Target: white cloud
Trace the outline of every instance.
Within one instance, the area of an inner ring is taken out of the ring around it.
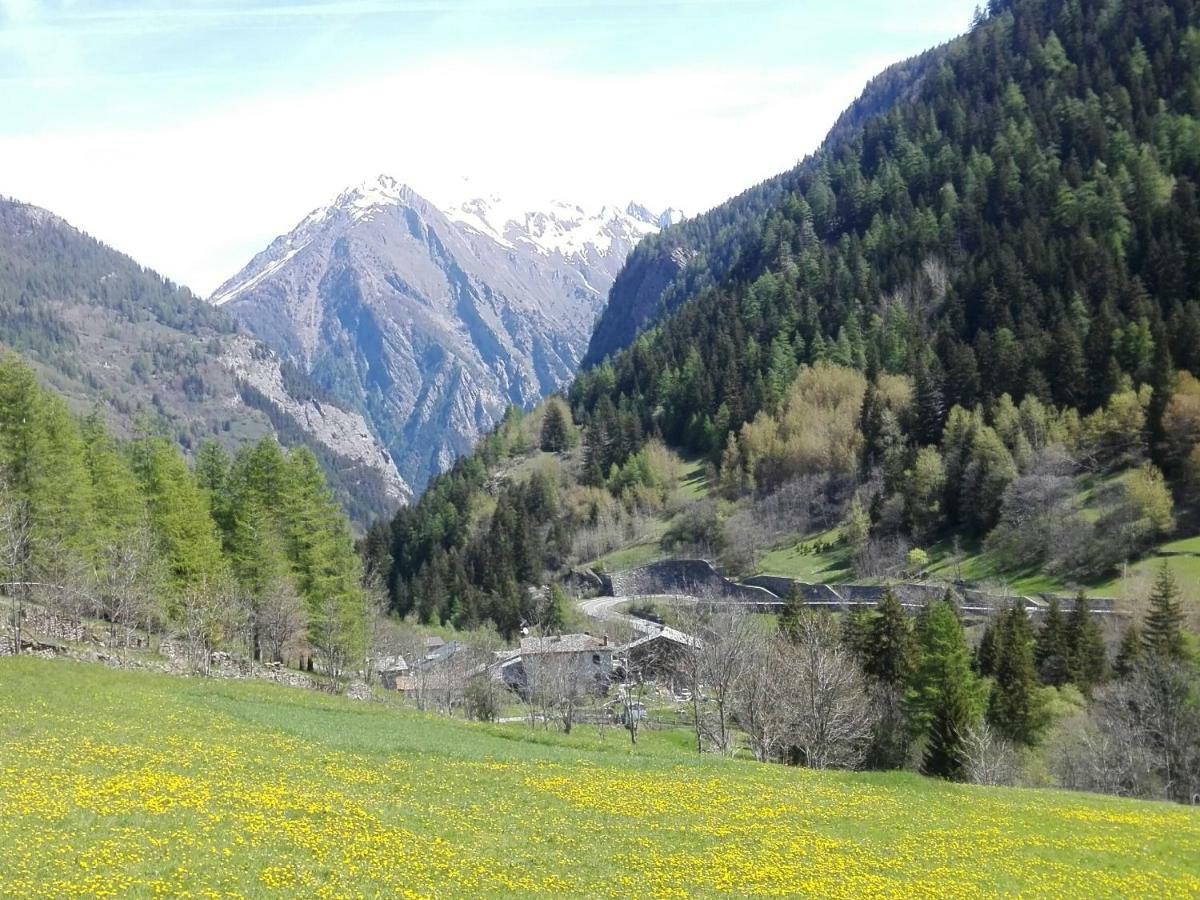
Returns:
[[[171,277],[206,293],[244,264],[252,253],[350,183],[385,171],[436,197],[449,181],[466,173],[482,189],[593,202],[637,201],[698,212],[787,167],[815,147],[836,116],[886,60],[873,60],[834,78],[811,70],[670,70],[643,77],[570,75],[502,59],[471,59],[403,70],[387,78],[330,88],[320,93],[237,105],[184,124],[138,130],[69,132],[33,137],[0,137],[0,191],[48,208]]]

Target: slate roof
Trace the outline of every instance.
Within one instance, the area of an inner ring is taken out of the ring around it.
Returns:
[[[530,637],[522,638],[519,651],[523,654],[555,652],[585,652],[613,648],[600,639],[587,634],[568,634],[568,635],[544,637],[540,638]]]
[[[403,656],[399,655],[392,656],[381,656],[373,661],[374,667],[377,672],[407,672],[409,667]]]

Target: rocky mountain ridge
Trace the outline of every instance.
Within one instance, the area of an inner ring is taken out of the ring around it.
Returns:
[[[574,374],[611,285],[629,253],[645,237],[682,218],[676,209],[655,213],[636,203],[591,209],[559,201],[533,206],[490,194],[435,203],[391,177],[381,176],[346,190],[305,217],[292,231],[279,237],[209,298],[345,405],[361,412],[396,461],[402,476],[417,489],[472,446],[479,434],[494,425],[509,405],[527,407],[565,384]]]

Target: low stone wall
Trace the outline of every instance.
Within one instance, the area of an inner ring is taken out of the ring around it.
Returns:
[[[811,584],[780,576],[758,575],[737,583],[720,574],[710,562],[700,559],[679,559],[655,562],[633,570],[599,576],[602,594],[609,596],[627,596],[651,594],[679,594],[735,600],[768,610],[779,608],[795,587],[799,587],[805,602],[814,606],[847,609],[878,604],[889,585],[846,585]],[[890,585],[900,602],[911,611],[943,596],[949,586],[958,597],[963,611],[978,616],[986,616],[1021,599],[1032,617],[1043,613],[1048,605],[1048,596],[1023,597],[992,594],[960,585],[906,582]],[[1089,608],[1096,613],[1113,614],[1115,602],[1110,598],[1089,598]],[[1073,598],[1060,598],[1064,608],[1073,603]]]

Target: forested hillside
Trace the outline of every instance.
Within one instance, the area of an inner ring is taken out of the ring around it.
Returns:
[[[390,459],[359,418],[339,410],[298,372],[261,346],[237,335],[237,326],[228,315],[42,209],[0,197],[0,344],[17,351],[33,364],[42,380],[60,392],[77,412],[101,411],[110,425],[129,438],[140,424],[151,422],[191,454],[206,440],[218,440],[232,450],[274,433],[290,446],[307,446],[317,454],[350,512],[362,524],[392,511],[408,492]]]
[[[802,160],[795,168],[765,181],[713,209],[643,239],[629,256],[609,294],[608,302],[594,328],[583,364],[587,368],[628,347],[640,331],[665,317],[704,290],[722,282],[739,263],[743,253],[752,246],[766,216],[781,203],[820,159],[815,155]],[[913,96],[929,72],[941,61],[947,47],[941,46],[887,68],[867,85],[863,93],[838,119],[825,141],[829,145],[850,139],[868,119]]]
[[[601,432],[633,428],[722,461],[724,485],[768,489],[792,476],[838,468],[883,477],[872,497],[872,527],[894,527],[925,540],[948,528],[984,536],[1002,520],[1006,489],[1020,476],[1058,466],[1042,452],[1054,445],[1071,457],[1056,472],[1113,472],[1151,461],[1167,476],[1187,513],[1195,501],[1195,375],[1200,369],[1200,304],[1192,292],[1200,266],[1200,218],[1196,206],[1200,40],[1193,3],[993,4],[992,15],[952,46],[912,100],[867,121],[860,135],[830,144],[768,216],[730,275],[613,360],[579,376],[570,397],[582,420]],[[863,385],[839,387],[846,409],[864,399],[859,426],[836,460],[806,460],[796,441],[813,430],[803,417],[787,425],[797,403],[838,406],[814,376],[809,399],[788,396],[800,366],[834,365],[865,372]],[[625,461],[626,449],[602,440],[601,474]],[[932,479],[920,498],[898,496],[914,487],[909,471]],[[1147,484],[1161,482],[1159,471],[1145,470]]]
[[[1200,363],[1200,308],[1190,290],[1198,275],[1196,113],[1200,40],[1191,3],[1067,3],[996,4],[993,16],[951,47],[915,99],[867,121],[860,135],[830,144],[766,218],[729,276],[612,363],[578,380],[573,397],[590,410],[605,396],[672,440],[707,452],[735,426],[776,403],[792,366],[821,360],[919,378],[923,392],[940,395],[918,439],[936,439],[951,407],[995,402],[1004,393],[1088,412],[1104,404],[1126,378],[1158,388],[1151,426],[1159,436],[1173,364],[1194,371]]]
[[[1200,7],[1192,2],[993,2],[965,37],[892,72],[891,86],[805,164],[696,223],[657,238],[663,247],[690,234],[707,255],[651,286],[655,244],[645,244],[618,280],[612,303],[647,289],[627,311],[634,323],[652,314],[646,298],[677,309],[530,415],[513,412],[479,447],[362,545],[371,571],[387,572],[393,610],[432,623],[554,632],[570,612],[561,583],[596,584],[587,570],[626,571],[656,559],[707,557],[733,576],[769,575],[785,597],[774,636],[739,658],[744,626],[719,602],[699,602],[683,617],[662,594],[681,591],[714,601],[704,587],[610,590],[642,616],[671,621],[704,644],[693,656],[719,659],[692,693],[733,716],[761,757],[821,767],[911,768],[949,778],[1007,784],[1050,771],[1059,785],[1187,801],[1200,783],[1197,561],[1200,557],[1200,208]],[[813,754],[807,738],[782,738],[760,714],[815,695],[862,726],[845,756]],[[883,597],[874,609],[850,612],[844,598],[867,586]],[[809,609],[813,583],[843,609],[833,616]],[[968,619],[962,597],[982,583],[984,602]],[[896,583],[925,597],[902,607]],[[738,689],[757,699],[737,709]]]
[[[89,617],[108,622],[113,651],[149,632],[170,635],[205,669],[214,649],[242,645],[266,661],[316,655],[333,675],[365,653],[367,600],[347,518],[330,493],[314,455],[304,447],[286,453],[269,437],[229,458],[216,442],[203,443],[193,472],[172,439],[150,431],[127,443],[113,437],[96,415],[77,419],[58,395],[39,386],[34,372],[9,352],[0,356],[0,580],[7,603],[5,636],[20,644],[25,619],[40,610],[70,622]]]
[[[511,626],[531,614],[525,587],[581,553],[563,552],[603,519],[657,515],[665,498],[661,443],[711,465],[710,485],[727,503],[695,502],[664,541],[709,553],[747,571],[761,570],[761,554],[782,536],[829,533],[812,546],[838,545],[857,578],[884,578],[923,572],[937,548],[974,548],[987,554],[991,571],[1038,574],[1062,586],[1097,584],[1162,540],[1193,527],[1200,479],[1200,307],[1192,288],[1200,271],[1200,216],[1195,197],[1200,171],[1200,38],[1195,4],[1151,1],[1118,5],[1073,1],[994,3],[964,38],[889,71],[810,162],[707,218],[728,261],[705,269],[706,287],[625,351],[579,375],[560,414],[580,426],[583,449],[554,475],[563,505],[547,504],[545,485],[494,478],[506,456],[539,441],[537,428],[511,421],[370,543],[391,570],[395,604],[423,594],[426,615]],[[519,528],[499,527],[511,513]]]

